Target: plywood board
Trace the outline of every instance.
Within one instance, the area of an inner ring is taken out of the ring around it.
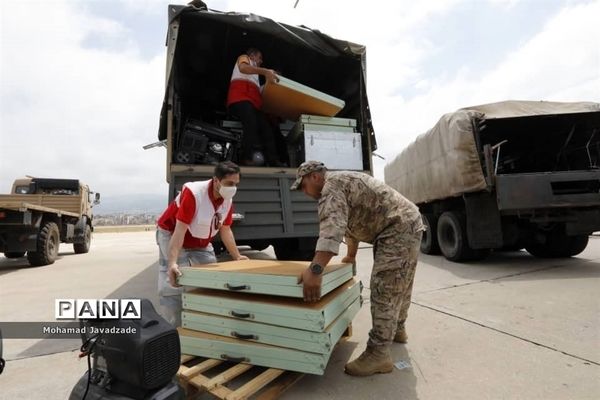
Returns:
[[[240,339],[246,341],[266,344],[305,351],[324,354],[328,353],[339,338],[335,337],[328,329],[322,332],[314,332],[298,329],[289,328],[243,320],[209,314],[187,311],[183,311],[182,326],[192,330]],[[346,320],[347,324],[343,326],[343,331],[351,321],[353,315],[357,313],[361,306],[361,299],[357,297],[352,302],[344,311],[347,315]]]
[[[316,302],[308,303],[299,298],[279,297],[255,294],[225,292],[217,290],[197,289],[183,294],[183,306],[185,310],[195,311],[245,320],[292,328],[321,332],[339,316],[360,294],[362,285],[359,280],[351,279]]]
[[[303,297],[301,284],[298,284],[298,278],[310,263],[306,262],[259,260],[244,260],[212,264],[208,264],[181,268],[182,274],[178,281],[182,285],[196,287],[217,289],[237,292],[256,293],[293,297]],[[323,274],[322,293],[323,295],[333,290],[352,278],[352,264],[336,264],[328,266]]]
[[[275,83],[271,82],[267,82],[262,93],[263,104],[262,108],[264,112],[276,115],[289,120],[297,120],[303,114],[333,117],[346,105],[344,101],[279,75],[279,82]]]
[[[211,358],[227,360],[274,368],[278,368],[293,371],[322,375],[333,350],[333,346],[325,353],[316,353],[297,350],[284,347],[253,342],[182,328],[178,328],[182,353]],[[334,344],[338,342],[341,337],[360,307],[357,300],[342,315],[327,328],[331,335]]]

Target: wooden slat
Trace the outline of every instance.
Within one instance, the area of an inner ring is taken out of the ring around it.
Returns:
[[[226,400],[238,400],[245,399],[252,395],[286,371],[280,369],[270,368],[259,375],[226,397]]]
[[[242,374],[247,371],[253,367],[253,365],[240,363],[232,367],[218,375],[212,378],[205,384],[202,386],[206,389],[209,390],[215,387],[215,386],[223,384]]]
[[[214,388],[210,390],[210,393],[222,400],[225,400],[233,391],[224,386],[219,385]],[[201,390],[205,390],[203,386],[211,379],[201,374],[197,375],[188,382],[195,387]]]
[[[220,364],[224,361],[215,359],[208,359],[195,366],[191,367],[180,374],[184,379],[189,379],[210,369]]]
[[[256,400],[274,400],[279,398],[283,393],[304,376],[302,373],[294,372],[287,371],[282,377],[279,381],[270,386],[262,392],[256,397]]]
[[[181,359],[180,363],[183,364],[197,357],[192,355],[187,355],[183,354],[185,355],[181,355]]]

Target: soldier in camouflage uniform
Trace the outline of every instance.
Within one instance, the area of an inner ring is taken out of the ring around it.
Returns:
[[[299,189],[309,196],[317,200],[320,225],[320,232],[313,261],[300,278],[303,288],[305,301],[317,301],[320,297],[322,271],[333,256],[337,255],[342,238],[346,237],[348,252],[342,261],[354,263],[360,241],[373,244],[374,261],[370,284],[371,294],[371,311],[373,323],[366,349],[357,359],[347,364],[345,370],[349,375],[366,376],[376,373],[389,373],[394,367],[388,350],[393,341],[406,343],[407,339],[404,325],[410,303],[413,282],[422,233],[424,229],[418,208],[394,189],[364,173],[350,171],[328,172],[323,163],[316,161],[307,161],[298,167],[297,178],[291,189]]]

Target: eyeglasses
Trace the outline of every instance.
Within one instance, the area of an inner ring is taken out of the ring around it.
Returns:
[[[211,225],[212,224],[214,230],[218,230],[219,229],[221,225],[222,217],[220,213],[215,213],[212,219]]]

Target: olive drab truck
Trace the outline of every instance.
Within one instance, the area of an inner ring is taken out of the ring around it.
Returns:
[[[87,253],[90,248],[93,225],[92,207],[100,202],[100,194],[90,192],[88,186],[75,179],[32,178],[15,179],[10,194],[0,195],[0,251],[8,258],[19,258],[26,255],[31,266],[40,266],[54,263],[58,255],[60,243],[72,243],[75,254]]]
[[[534,256],[551,258],[576,256],[586,248],[590,233],[600,230],[600,104],[588,102],[565,103],[537,101],[506,101],[466,108],[444,115],[434,127],[419,137],[385,167],[385,181],[419,206],[426,228],[420,250],[428,255],[442,253],[449,260],[458,261],[481,258],[493,250],[515,250],[524,248]]]
[[[159,127],[159,142],[145,147],[161,144],[167,148],[166,179],[169,184],[169,202],[175,197],[185,182],[211,178],[216,162],[229,160],[240,164],[242,126],[240,121],[227,112],[226,101],[232,70],[238,57],[251,47],[259,49],[263,53],[264,67],[276,70],[280,79],[277,85],[266,84],[263,93],[263,110],[281,134],[278,145],[284,166],[272,167],[261,165],[241,166],[241,181],[234,199],[235,208],[233,228],[237,243],[261,250],[272,244],[278,259],[310,259],[313,255],[318,233],[317,203],[300,192],[290,190],[298,165],[305,160],[316,159],[323,161],[330,169],[351,169],[372,173],[372,152],[376,148],[366,91],[366,51],[363,46],[330,37],[316,30],[282,24],[254,14],[227,13],[201,8],[170,5],[167,39],[166,87]],[[274,98],[269,105],[266,97],[270,93]],[[302,93],[302,100],[294,96]]]

